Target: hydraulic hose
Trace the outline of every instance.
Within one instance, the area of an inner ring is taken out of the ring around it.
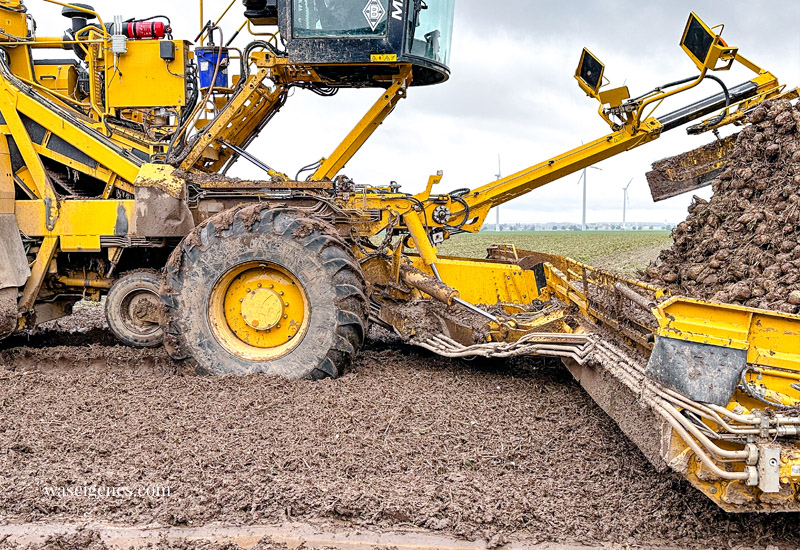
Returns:
[[[667,421],[701,461],[713,474],[722,479],[748,481],[751,479],[751,475],[748,471],[740,472],[728,472],[721,469],[703,450],[700,446],[684,428],[681,422],[677,421],[672,415],[659,404],[654,402],[650,404]]]
[[[731,98],[730,93],[728,88],[722,80],[714,75],[708,74],[707,73],[706,77],[719,83],[723,90],[726,99],[725,110],[729,107],[731,103]],[[708,122],[707,126],[715,126],[724,120],[725,116],[724,110],[720,115],[711,121]]]

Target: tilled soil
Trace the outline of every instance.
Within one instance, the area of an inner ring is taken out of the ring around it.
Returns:
[[[646,272],[646,279],[668,285],[679,294],[789,313],[800,313],[800,110],[788,100],[777,100],[755,109],[749,116],[750,125],[740,132],[726,168],[713,182],[714,195],[709,202],[696,197],[689,209],[689,217],[674,230],[674,245],[662,253]]]
[[[740,516],[725,514],[674,474],[659,474],[558,363],[529,359],[510,362],[466,362],[441,359],[402,345],[378,332],[343,379],[319,382],[289,381],[262,376],[205,378],[183,374],[162,350],[136,350],[117,345],[105,329],[100,308],[88,308],[34,336],[5,341],[0,356],[0,513],[3,522],[106,522],[123,525],[264,524],[288,519],[333,521],[339,524],[390,530],[399,526],[414,526],[463,537],[590,543],[609,542],[646,546],[667,542],[682,547],[799,547],[798,515]],[[47,490],[86,488],[169,488],[169,496],[51,496]]]
[[[41,542],[22,545],[0,540],[0,550],[110,550],[111,547],[102,540],[100,533],[92,529],[80,528],[77,532],[69,534],[63,534],[48,536]],[[181,539],[174,540],[163,537],[156,542],[150,542],[140,546],[146,550],[242,550],[242,547],[234,542],[218,542]],[[252,546],[252,550],[288,550],[288,546],[265,537]]]

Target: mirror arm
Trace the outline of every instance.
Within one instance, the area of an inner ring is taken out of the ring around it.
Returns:
[[[737,61],[750,70],[757,74],[763,74],[767,72],[762,68],[743,56],[737,52],[735,58],[736,62]]]
[[[606,112],[602,103],[599,107],[598,112],[602,119],[607,122],[610,128],[615,131],[620,128],[620,124],[611,119],[611,118]]]

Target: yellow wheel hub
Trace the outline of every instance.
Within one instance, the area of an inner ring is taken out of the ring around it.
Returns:
[[[247,325],[256,330],[269,330],[276,326],[280,321],[284,314],[284,304],[280,297],[275,291],[260,288],[247,293],[241,306],[241,311],[242,317]]]
[[[287,354],[300,343],[308,327],[309,317],[308,299],[302,285],[292,273],[278,265],[265,262],[252,262],[238,266],[227,273],[218,281],[212,290],[209,306],[209,319],[212,331],[219,342],[229,352],[243,359],[254,361],[269,361]]]

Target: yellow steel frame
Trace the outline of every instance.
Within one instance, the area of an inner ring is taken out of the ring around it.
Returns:
[[[396,107],[397,103],[406,96],[407,87],[411,84],[412,74],[411,65],[402,65],[398,75],[394,78],[391,86],[381,97],[337,148],[332,155],[323,161],[311,178],[313,180],[331,179],[339,173]]]
[[[23,291],[19,304],[20,310],[24,311],[32,309],[38,295],[43,284],[45,276],[52,265],[52,261],[56,254],[59,240],[59,236],[44,237],[41,247],[31,268],[31,274]]]
[[[181,163],[180,168],[187,171],[195,168],[211,172],[217,171],[233,153],[224,149],[224,143],[229,142],[238,146],[250,139],[253,130],[268,112],[272,111],[285,91],[281,86],[269,91],[263,84],[270,74],[268,68],[262,67],[254,74],[249,76],[240,93],[233,97],[214,120],[207,126],[199,131],[199,138]],[[206,150],[214,144],[219,160],[207,167],[198,164]]]
[[[435,264],[438,273],[445,284],[457,288],[460,298],[472,304],[483,304],[492,305],[501,303],[511,305],[527,305],[541,297],[532,271],[522,269],[517,265],[478,260],[449,257],[438,257]],[[421,271],[433,275],[431,265],[426,263],[420,256],[409,256],[413,265]]]
[[[12,118],[19,120],[20,113],[42,125],[45,129],[70,143],[80,144],[81,150],[100,164],[129,182],[134,181],[139,171],[140,166],[119,153],[101,140],[92,138],[91,133],[96,128],[87,125],[83,130],[79,128],[71,122],[62,118],[59,114],[25,94],[20,92],[7,81],[0,79],[0,107],[5,117],[7,111]],[[14,136],[21,135],[27,135],[23,127],[19,128],[10,128]],[[38,174],[38,168],[34,167],[37,184],[41,184],[43,180],[43,172]],[[26,164],[37,164],[26,157]],[[13,112],[15,109],[19,114]]]

